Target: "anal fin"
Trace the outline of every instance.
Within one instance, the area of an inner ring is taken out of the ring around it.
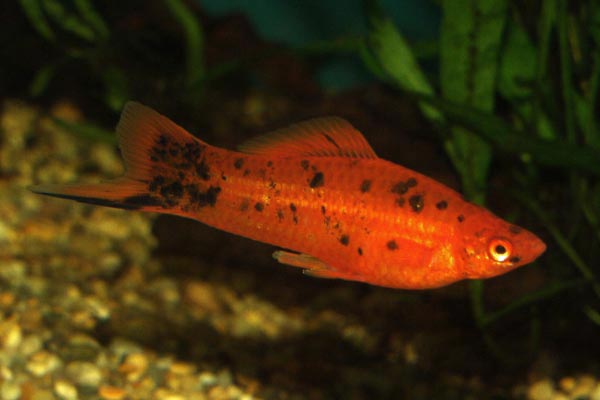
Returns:
[[[350,274],[343,272],[334,270],[332,267],[315,257],[305,254],[299,254],[280,250],[273,253],[273,257],[280,263],[296,267],[303,268],[303,273],[309,276],[328,279],[340,279],[358,281],[364,280],[358,275]]]

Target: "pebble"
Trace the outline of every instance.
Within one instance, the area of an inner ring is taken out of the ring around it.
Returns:
[[[554,385],[551,380],[546,378],[547,379],[540,380],[534,383],[528,388],[527,397],[530,400],[551,400],[555,392]]]
[[[127,393],[124,389],[114,386],[102,385],[104,386],[100,386],[98,393],[101,398],[105,400],[120,400],[124,399]]]
[[[26,275],[26,266],[24,262],[19,260],[10,260],[0,263],[0,277],[5,280],[10,284],[15,286],[19,286],[23,281]]]
[[[21,396],[21,390],[20,386],[16,382],[8,381],[3,381],[0,387],[0,397],[4,400],[18,400]]]
[[[57,379],[54,384],[54,391],[61,399],[68,400],[76,400],[78,397],[78,392],[75,386],[74,386],[69,382],[63,379]]]
[[[31,334],[24,337],[20,346],[19,351],[23,356],[27,357],[36,352],[41,350],[43,344],[42,341],[38,335]]]
[[[142,353],[134,353],[128,355],[125,359],[123,363],[118,368],[121,373],[125,375],[127,380],[130,382],[135,382],[139,380],[143,375],[146,371],[148,367],[148,359],[146,355]]]
[[[22,340],[22,332],[20,327],[14,319],[11,319],[0,322],[0,346],[5,350],[12,350],[17,348],[21,344]]]
[[[42,350],[33,354],[29,359],[27,363],[26,368],[32,375],[40,377],[48,374],[60,367],[62,363],[59,357],[54,354],[44,350]]]
[[[77,385],[95,388],[98,387],[102,379],[102,373],[100,369],[92,363],[88,362],[74,361],[67,364],[66,371],[69,376]]]

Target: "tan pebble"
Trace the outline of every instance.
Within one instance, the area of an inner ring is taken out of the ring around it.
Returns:
[[[12,260],[8,261],[4,261],[0,263],[0,276],[5,280],[14,284],[16,283],[23,282],[27,272],[26,264],[22,261],[18,260]]]
[[[78,393],[76,387],[69,382],[63,379],[60,379],[54,382],[54,390],[57,395],[62,399],[69,400],[76,400],[78,397]]]
[[[198,377],[199,382],[202,387],[211,386],[217,384],[217,379],[216,375],[210,372],[203,372],[199,374],[199,379]]]
[[[72,122],[76,122],[82,120],[82,115],[80,109],[78,108],[72,103],[65,100],[60,100],[52,105],[50,110],[50,114],[55,117],[67,121]]]
[[[6,381],[1,383],[0,390],[0,398],[7,400],[16,400],[20,398],[22,393],[20,387],[17,383],[10,381]]]
[[[85,298],[85,303],[93,315],[98,319],[105,320],[110,318],[110,310],[107,304],[106,304],[99,299],[91,296]]]
[[[228,393],[227,392],[227,388],[222,386],[215,386],[208,391],[208,398],[211,400],[225,400],[229,399]]]
[[[36,352],[42,349],[42,345],[43,345],[42,341],[40,337],[32,334],[33,335],[28,335],[24,337],[20,346],[19,349],[20,354],[27,357]]]
[[[559,381],[559,385],[560,389],[567,393],[570,393],[575,387],[576,382],[574,378],[570,376],[562,377]]]
[[[122,265],[123,261],[119,254],[112,252],[104,254],[98,259],[98,264],[100,268],[103,272],[114,272]]]
[[[1,365],[0,368],[0,378],[2,378],[2,380],[6,380],[6,381],[14,379],[13,378],[13,373],[11,369],[4,365]]]
[[[584,375],[577,379],[575,387],[571,393],[571,397],[575,398],[584,397],[588,397],[594,389],[596,385],[596,380],[593,376],[589,375]]]
[[[554,386],[550,379],[546,378],[547,379],[540,380],[532,384],[529,388],[527,392],[527,398],[530,400],[550,400],[555,393]]]
[[[182,362],[175,362],[170,366],[170,370],[173,374],[182,375],[187,375],[192,374],[194,373],[196,368],[194,364]]]
[[[97,387],[100,383],[102,379],[102,372],[97,366],[92,363],[88,362],[77,361],[73,361],[67,365],[66,370],[67,374],[79,385],[93,387]]]
[[[56,398],[50,390],[46,390],[38,388],[34,388],[30,397],[25,397],[25,398],[33,400],[55,400]]]
[[[133,382],[138,381],[143,375],[146,371],[148,366],[148,359],[146,355],[142,353],[134,353],[128,355],[123,362],[119,367],[118,370],[125,375],[128,381]]]
[[[105,385],[100,387],[98,393],[101,398],[107,400],[120,400],[125,398],[126,392],[124,389],[118,387]]]
[[[160,388],[154,392],[154,394],[153,398],[157,400],[186,400],[186,398],[182,395],[177,394],[170,391],[166,389]]]
[[[35,353],[30,357],[26,365],[26,370],[35,376],[40,377],[52,372],[56,369],[61,365],[61,360],[57,356],[52,353],[43,350]]]
[[[600,383],[597,383],[592,391],[591,391],[589,400],[600,400]]]
[[[217,312],[222,309],[223,305],[216,295],[214,291],[210,285],[200,282],[190,282],[185,288],[185,298],[190,303],[194,310],[204,313],[209,312]]]
[[[12,240],[14,240],[15,234],[12,229],[9,225],[2,221],[0,221],[0,243],[6,243]]]
[[[14,349],[20,345],[22,340],[22,333],[21,328],[14,319],[9,319],[0,323],[0,346],[5,349],[8,350]]]
[[[0,307],[5,308],[7,308],[13,306],[16,298],[14,294],[10,292],[5,292],[0,294]]]
[[[72,312],[70,316],[70,320],[75,327],[81,328],[88,331],[92,329],[96,326],[96,321],[88,310],[80,310],[78,311]]]

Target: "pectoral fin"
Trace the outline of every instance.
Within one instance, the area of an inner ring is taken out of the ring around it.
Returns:
[[[329,279],[340,279],[356,281],[363,281],[362,276],[351,274],[345,272],[337,271],[327,264],[315,257],[305,254],[299,254],[280,250],[273,253],[273,257],[280,263],[296,267],[303,268],[303,274],[315,277]]]

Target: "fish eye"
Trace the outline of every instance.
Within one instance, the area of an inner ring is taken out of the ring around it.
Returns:
[[[511,243],[507,240],[502,238],[494,238],[489,242],[488,249],[489,254],[493,260],[499,262],[503,262],[508,259],[511,255],[512,251],[512,247]]]

